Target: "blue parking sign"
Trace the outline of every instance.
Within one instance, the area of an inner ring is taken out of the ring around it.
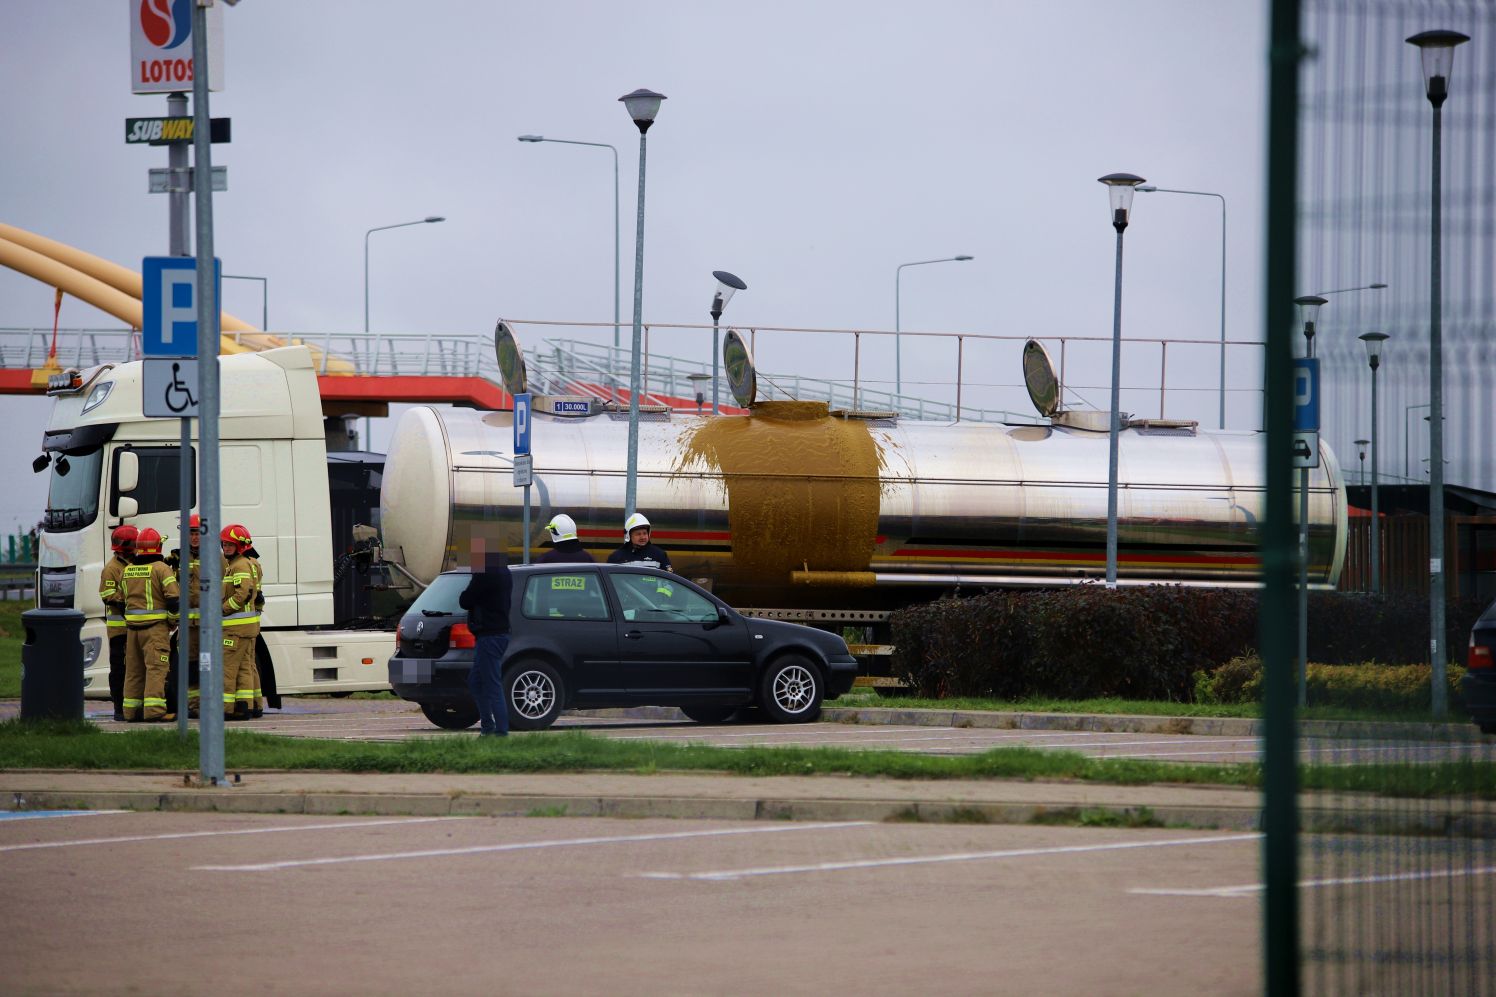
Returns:
[[[198,354],[196,284],[196,259],[191,257],[145,257],[142,266],[142,352],[144,356],[194,357]],[[215,257],[214,264],[215,305],[221,298],[221,263]],[[214,336],[221,332],[220,309],[214,306]]]
[[[515,456],[528,455],[531,451],[531,408],[532,394],[527,392],[513,394],[513,448]]]
[[[1320,428],[1319,391],[1319,369],[1317,358],[1295,358],[1293,377],[1293,429],[1296,433],[1317,432]]]

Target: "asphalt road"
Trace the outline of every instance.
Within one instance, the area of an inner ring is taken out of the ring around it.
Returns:
[[[832,746],[853,749],[882,749],[934,755],[972,754],[1003,746],[1079,752],[1096,757],[1168,760],[1190,763],[1242,763],[1257,760],[1261,740],[1255,737],[1160,733],[985,728],[888,724],[815,723],[811,724],[733,723],[704,725],[685,720],[660,720],[623,717],[565,715],[554,730],[579,730],[614,739],[644,739],[734,748],[754,746]],[[425,719],[413,704],[392,700],[286,698],[284,710],[267,712],[260,720],[231,725],[236,728],[293,736],[393,742],[411,737],[476,736],[476,726],[460,733],[440,730]],[[1389,761],[1431,762],[1470,757],[1471,746],[1462,742],[1306,737],[1300,741],[1300,757],[1319,764],[1345,764]],[[101,704],[90,700],[85,711],[106,730],[135,729],[112,721]]]

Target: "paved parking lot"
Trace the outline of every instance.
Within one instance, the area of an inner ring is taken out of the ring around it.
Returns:
[[[642,739],[733,748],[755,746],[795,746],[893,750],[935,755],[977,753],[997,747],[1021,747],[1078,752],[1097,757],[1168,760],[1192,763],[1238,763],[1256,761],[1260,748],[1259,738],[1162,733],[1125,733],[1101,731],[1032,730],[888,724],[815,723],[807,724],[735,723],[704,725],[684,720],[641,719],[636,717],[565,715],[552,730],[579,730],[614,739]],[[234,728],[291,736],[380,741],[402,740],[411,737],[476,737],[476,727],[462,732],[443,731],[430,723],[412,704],[394,700],[287,698],[282,711],[269,711],[260,720],[230,725]],[[1372,763],[1380,761],[1431,762],[1469,756],[1469,745],[1436,742],[1307,738],[1301,741],[1300,756],[1320,764]],[[89,702],[88,713],[107,730],[135,729],[112,722],[99,704]]]

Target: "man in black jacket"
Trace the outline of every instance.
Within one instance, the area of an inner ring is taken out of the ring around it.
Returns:
[[[635,563],[668,571],[673,571],[668,554],[657,545],[651,542],[652,527],[648,519],[642,514],[636,512],[628,518],[625,524],[625,543],[608,557],[609,563],[618,564]]]
[[[580,543],[575,522],[568,514],[558,514],[544,527],[552,544],[552,549],[536,558],[535,563],[591,563],[596,560]]]
[[[459,597],[459,605],[468,611],[467,625],[475,637],[474,661],[469,673],[468,684],[479,713],[481,736],[507,736],[509,725],[502,678],[502,664],[510,639],[509,609],[512,590],[512,578],[505,554],[496,538],[475,532],[470,541],[472,579]]]

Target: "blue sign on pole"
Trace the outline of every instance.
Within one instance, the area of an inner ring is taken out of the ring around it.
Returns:
[[[1319,389],[1319,366],[1316,358],[1295,358],[1294,363],[1293,398],[1294,409],[1293,420],[1293,431],[1298,432],[1317,432],[1320,428]]]
[[[514,408],[513,413],[513,449],[516,456],[529,455],[531,451],[531,407],[532,395],[528,391],[513,395]]]
[[[142,266],[142,353],[146,356],[171,357],[194,357],[198,356],[196,296],[196,259],[191,257],[145,257]],[[215,298],[221,302],[221,262],[214,258]],[[214,307],[215,325],[219,321],[220,309]],[[215,336],[222,330],[214,329]]]

